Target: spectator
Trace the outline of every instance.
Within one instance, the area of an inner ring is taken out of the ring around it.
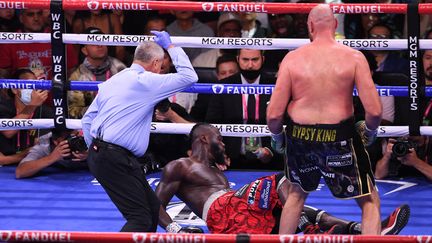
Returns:
[[[88,168],[85,160],[87,156],[87,149],[83,137],[80,137],[76,131],[62,130],[54,129],[52,132],[40,137],[38,144],[32,147],[26,157],[21,160],[16,169],[16,178],[19,179],[25,178],[33,176],[45,168],[52,166],[64,168],[70,170]],[[73,137],[73,140],[69,139]]]
[[[223,55],[217,58],[216,65],[216,70],[217,80],[222,80],[237,73],[239,69],[236,57],[231,55]],[[210,100],[212,96],[211,94],[198,94],[198,97],[194,105],[191,110],[190,114],[194,120],[204,122],[206,114],[208,109],[208,105]]]
[[[266,115],[267,103],[270,99],[270,95],[258,94],[223,94],[213,96],[210,100],[206,117],[206,121],[210,123],[235,124],[266,124]],[[244,138],[230,137],[224,138],[227,154],[232,161],[231,168],[254,169],[271,169],[282,168],[283,163],[280,163],[282,158],[275,153],[275,158],[270,147],[270,138],[266,137],[248,137]],[[237,57],[240,69],[240,73],[229,77],[219,82],[238,85],[245,84],[257,85],[257,87],[261,84],[274,84],[275,81],[273,77],[267,77],[261,72],[264,60],[261,50],[247,49],[241,49]],[[267,165],[271,161],[273,162]]]
[[[427,37],[428,33],[430,33],[432,26],[432,15],[430,14],[421,14],[420,17],[420,36],[425,36],[425,39],[429,39],[431,38]],[[404,38],[406,38],[407,34],[407,19],[406,19],[408,15],[407,16],[406,14],[405,19]],[[431,3],[431,1],[429,0],[420,0],[419,3]]]
[[[270,36],[268,37],[275,38],[288,38],[292,36],[294,31],[293,26],[293,17],[288,14],[268,14],[268,18],[270,26]]]
[[[299,13],[300,14],[292,14],[293,20],[293,25],[294,29],[292,38],[309,38],[309,34],[307,25],[307,21],[308,15]]]
[[[21,119],[44,118],[53,118],[53,113],[51,108],[42,105],[48,96],[48,91],[20,89],[10,89],[8,90],[3,90],[2,94],[0,97],[0,118],[5,119]],[[39,135],[46,133],[43,129],[42,131],[38,130],[8,130],[0,131],[0,165],[18,163],[28,152],[28,148],[34,145],[35,139],[39,137]],[[21,79],[36,79],[34,73],[28,69],[18,69],[12,78]]]
[[[237,37],[241,37],[241,28],[242,28],[240,19],[237,14],[228,12],[220,15],[217,24],[217,37],[224,37],[228,38]],[[192,63],[194,67],[198,67],[215,68],[216,66],[216,61],[218,57],[224,54],[230,54],[235,55],[237,51],[236,49],[224,49],[212,48],[202,53],[195,58]]]
[[[87,28],[91,27],[95,27],[100,29],[103,33],[119,35],[123,35],[121,21],[119,15],[115,14],[109,10],[96,10],[94,11],[77,11],[75,20],[73,24],[73,33],[84,33]],[[116,46],[109,49],[109,55],[118,59],[124,62],[126,57],[125,48],[124,46]]]
[[[400,57],[400,53],[396,51],[382,50],[373,50],[369,52],[371,52],[375,57],[376,62],[378,67],[375,71],[388,72],[403,73],[408,75],[409,66],[407,60]],[[378,23],[371,27],[368,32],[368,38],[373,39],[393,39],[394,37],[392,30],[386,24]]]
[[[17,69],[26,68],[30,69],[35,74],[37,79],[52,79],[52,67],[51,44],[47,43],[17,44],[8,44],[0,44],[0,47],[0,72],[0,76],[5,77],[10,77]],[[49,28],[44,24],[42,16],[42,10],[32,9],[24,9],[20,11],[19,19],[22,26],[18,32],[31,33],[50,32]],[[67,57],[67,68],[70,70],[76,66],[78,61],[77,56],[72,45],[67,45],[66,55]]]
[[[133,33],[127,33],[125,34],[146,35],[153,35],[149,32],[152,30],[161,31],[165,31],[166,29],[166,19],[159,15],[156,15],[153,13],[147,16],[143,22],[145,22],[144,26],[137,28],[143,30],[140,32],[136,32],[136,27]],[[130,66],[133,60],[133,57],[136,46],[127,46],[126,49],[126,58],[125,65]],[[129,12],[138,12],[136,11],[127,11],[128,13],[128,21],[132,21],[134,16],[129,14],[131,13]],[[139,15],[135,15],[136,16],[134,17],[139,17]],[[133,30],[128,30],[129,32]]]
[[[294,33],[293,22],[293,18],[288,14],[268,14],[268,18],[270,25],[271,38],[291,38]],[[288,50],[285,49],[281,50],[267,50],[265,53],[266,62],[264,64],[264,68],[274,70],[278,70],[279,65],[280,63],[288,52]]]
[[[0,32],[14,32],[18,30],[19,26],[19,21],[14,9],[0,9]]]
[[[147,20],[144,27],[144,34],[147,35],[151,35],[150,31],[152,30],[161,31],[165,31],[167,26],[166,25],[166,20],[160,16],[158,15],[151,15]]]
[[[257,13],[253,12],[240,12],[239,15],[240,18],[242,23],[242,30],[241,30],[243,39],[244,38],[266,38],[269,34],[267,28],[262,27],[261,22],[257,20]]]
[[[106,45],[100,45],[88,44],[86,45],[82,45],[81,50],[82,53],[85,57],[83,62],[70,76],[69,80],[98,81],[105,81],[115,74],[127,67],[119,60],[108,55],[108,49]],[[89,91],[68,91],[69,111],[69,116],[72,118],[81,118],[93,100],[97,92]],[[91,27],[84,32],[88,34],[104,34],[99,28]]]
[[[365,22],[371,21],[382,23],[386,25],[390,28],[393,33],[394,38],[401,38],[403,33],[404,25],[404,14],[384,14],[380,13],[379,15],[373,14],[345,14],[344,25],[344,31],[346,39],[353,39],[364,38],[367,36],[363,35],[367,30],[368,32]],[[406,3],[411,2],[410,0],[368,0],[367,3]],[[348,3],[359,3],[355,0],[342,0],[343,2]]]
[[[370,28],[379,23],[380,23],[380,21],[379,14],[373,13],[365,13],[354,16],[348,17],[353,19],[353,21],[349,22],[350,24],[345,31],[349,31],[346,33],[346,37],[350,39],[365,39],[369,38],[368,35]]]
[[[65,26],[65,32],[68,33],[73,33],[73,23],[75,19],[75,16],[77,11],[75,10],[64,10]]]
[[[425,50],[423,56],[423,64],[425,81],[425,85],[430,87],[431,85],[432,87],[432,50]],[[425,112],[423,112],[422,123],[425,126],[431,126],[432,124],[432,98],[428,97],[427,98],[427,99],[423,106],[425,108],[421,109]]]
[[[212,29],[208,26],[204,24],[194,17],[194,12],[190,11],[172,11],[172,14],[175,16],[176,20],[167,26],[167,30],[171,36],[192,36],[209,37],[213,37],[214,33]],[[207,50],[204,48],[184,48],[184,50],[188,56],[190,60],[192,60],[202,53]]]
[[[425,80],[426,85],[431,86],[432,84],[432,50],[425,50],[423,56],[423,64]]]

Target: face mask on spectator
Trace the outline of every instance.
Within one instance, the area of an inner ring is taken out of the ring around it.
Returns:
[[[261,69],[255,70],[245,70],[241,69],[240,71],[241,73],[246,79],[251,80],[255,80],[261,73]]]
[[[20,100],[26,105],[29,105],[31,101],[31,95],[33,90],[31,89],[22,89],[21,92]]]

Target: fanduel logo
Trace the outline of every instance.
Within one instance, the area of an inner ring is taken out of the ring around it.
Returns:
[[[214,85],[212,85],[212,90],[214,94],[222,94],[224,90],[224,85],[218,84]]]
[[[99,6],[99,2],[97,1],[89,1],[87,4],[88,8],[91,10],[97,10]]]
[[[4,241],[5,242],[10,240],[11,239],[12,233],[11,231],[0,231],[0,241]]]
[[[203,3],[202,6],[203,11],[210,12],[213,10],[214,6],[214,4],[212,3]]]

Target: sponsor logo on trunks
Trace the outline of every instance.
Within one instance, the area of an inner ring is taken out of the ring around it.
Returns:
[[[325,177],[334,179],[335,177],[335,173],[330,173],[320,170],[322,175]]]
[[[354,191],[354,186],[353,185],[349,185],[347,188],[347,191],[351,193]]]
[[[319,170],[318,166],[314,166],[310,167],[304,168],[299,168],[300,173],[307,173],[317,170]]]
[[[320,128],[306,127],[295,125],[293,125],[292,132],[292,137],[297,138],[303,140],[317,142],[332,142],[336,141],[337,132],[336,129],[324,129]]]
[[[246,184],[243,186],[235,192],[234,196],[238,198],[242,198],[244,196],[249,185],[250,184]]]
[[[329,167],[342,167],[352,165],[352,153],[345,153],[347,154],[339,155],[334,155],[326,156],[326,165]]]
[[[267,179],[265,179],[262,184],[259,203],[259,208],[264,209],[268,209],[269,207],[270,196],[272,185],[272,181]]]
[[[260,180],[257,180],[253,182],[251,187],[249,191],[248,198],[248,203],[249,205],[253,205],[255,201],[255,196],[257,189],[258,185],[260,184]]]
[[[268,12],[264,4],[246,3],[247,4],[233,3],[203,3],[202,6],[203,11],[208,12],[210,12],[214,10],[219,12],[223,11],[224,12],[264,12],[264,13]]]

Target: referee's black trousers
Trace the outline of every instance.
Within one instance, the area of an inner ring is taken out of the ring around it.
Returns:
[[[106,191],[108,195],[127,221],[120,231],[125,232],[156,232],[158,221],[158,217],[160,202],[154,192],[149,185],[139,163],[134,155],[127,150],[121,147],[95,139],[89,149],[88,164],[91,172]]]

